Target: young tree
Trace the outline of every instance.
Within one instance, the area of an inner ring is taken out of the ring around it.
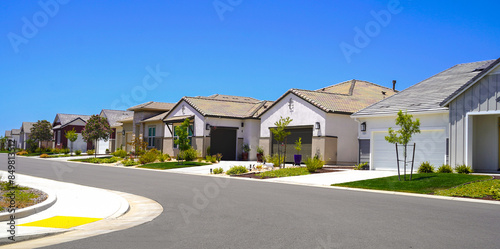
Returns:
[[[71,143],[70,148],[70,155],[72,154],[73,150],[73,143],[77,140],[78,136],[78,134],[77,134],[75,129],[73,128],[72,130],[68,131],[65,132],[65,137],[69,140],[70,140]]]
[[[280,167],[281,169],[281,164],[283,163],[283,167],[284,166],[286,155],[286,146],[283,142],[287,136],[291,134],[291,132],[285,130],[288,125],[293,121],[290,117],[285,117],[287,118],[280,117],[280,119],[276,122],[273,124],[277,127],[276,128],[272,128],[270,129],[273,134],[274,138],[278,143],[279,168]],[[283,155],[283,162],[282,161],[281,163],[281,158]],[[284,146],[283,150],[281,147]]]
[[[38,142],[39,143],[39,147],[42,148],[42,144],[40,144],[44,141],[52,141],[53,136],[52,129],[52,125],[46,120],[40,120],[36,122],[38,123],[33,124],[33,126],[30,131],[31,131],[30,138]]]
[[[99,139],[103,139],[104,141],[108,140],[112,132],[112,130],[109,125],[106,118],[96,115],[92,115],[88,121],[87,122],[83,130],[82,131],[82,136],[85,142],[95,142],[96,146]],[[94,154],[96,158],[97,151]]]
[[[0,150],[2,151],[6,150],[7,138],[3,136],[0,136]]]
[[[182,159],[184,151],[185,151],[191,148],[191,146],[189,143],[190,141],[188,137],[189,135],[188,130],[190,125],[190,121],[189,119],[185,119],[181,125],[176,127],[175,126],[175,130],[177,137],[174,141],[174,143],[178,145],[180,152],[178,155],[178,159]]]
[[[390,143],[396,144],[396,148],[398,143],[403,145],[404,166],[405,174],[404,179],[406,180],[407,151],[407,146],[411,139],[413,134],[420,133],[420,123],[418,118],[414,122],[412,119],[413,116],[409,114],[405,111],[404,113],[400,110],[396,119],[396,125],[399,125],[402,129],[395,131],[390,127],[388,130],[389,135],[384,138]],[[400,177],[399,166],[398,168],[398,177],[400,181]],[[396,150],[397,153],[397,147]],[[411,181],[411,175],[410,178]]]

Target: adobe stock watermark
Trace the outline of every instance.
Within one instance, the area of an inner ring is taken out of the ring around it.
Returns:
[[[60,9],[60,6],[67,4],[70,0],[39,0],[38,4],[41,10],[34,13],[31,18],[23,17],[21,18],[23,25],[21,29],[19,34],[12,32],[7,33],[7,37],[15,53],[19,53],[20,49],[19,48],[21,44],[28,44],[29,40],[33,38],[38,34],[39,30],[44,27],[48,24],[50,19],[55,17],[58,13]]]
[[[220,21],[224,21],[224,14],[228,11],[232,12],[233,11],[235,7],[239,6],[243,1],[244,0],[214,0],[213,3],[214,8],[219,17]]]
[[[203,210],[210,204],[210,200],[215,198],[219,196],[221,190],[227,187],[230,182],[230,178],[220,177],[213,177],[214,181],[206,184],[202,190],[196,189],[198,188],[193,188],[192,190],[194,194],[191,206],[183,203],[178,204],[178,208],[186,224],[190,224],[190,217],[193,215],[200,215],[202,210]]]
[[[341,42],[339,46],[347,62],[349,63],[353,60],[351,58],[354,53],[358,54],[362,52],[362,49],[367,47],[371,43],[372,39],[378,36],[381,32],[383,27],[387,27],[392,20],[392,16],[401,13],[404,8],[401,5],[399,0],[390,0],[387,6],[387,10],[382,10],[377,12],[373,10],[370,13],[374,20],[369,21],[365,24],[364,29],[358,27],[354,27],[355,34],[352,44],[345,42]]]
[[[112,102],[111,107],[112,109],[121,110],[125,110],[130,107],[142,103],[146,99],[148,91],[151,91],[157,88],[164,80],[169,74],[168,72],[162,72],[158,63],[154,69],[149,66],[146,67],[147,74],[143,77],[142,84],[137,85],[131,89],[130,94],[122,94],[119,99],[116,99]]]

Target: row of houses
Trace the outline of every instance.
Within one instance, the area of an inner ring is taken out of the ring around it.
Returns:
[[[454,165],[463,164],[471,165],[475,171],[497,171],[500,167],[500,68],[499,59],[456,65],[400,92],[396,91],[396,82],[389,88],[362,80],[352,80],[314,90],[290,89],[275,101],[259,100],[255,98],[215,94],[210,96],[184,97],[176,103],[148,102],[122,110],[102,110],[100,115],[107,118],[113,132],[108,141],[101,141],[96,145],[84,142],[80,135],[74,147],[83,150],[97,147],[100,154],[121,148],[129,152],[134,149],[130,144],[137,136],[147,142],[149,148],[155,148],[171,155],[179,153],[174,142],[176,136],[175,128],[188,118],[192,122],[188,132],[192,146],[199,151],[200,156],[205,156],[209,147],[211,154],[223,153],[223,160],[241,160],[243,145],[248,144],[251,149],[249,160],[257,160],[256,150],[259,146],[268,155],[277,152],[278,145],[272,137],[270,130],[281,117],[289,117],[293,120],[288,127],[290,134],[285,142],[289,151],[293,149],[293,144],[300,137],[302,141],[302,154],[305,158],[318,155],[329,164],[350,164],[368,162],[371,169],[396,169],[396,157],[394,145],[384,140],[389,126],[396,129],[395,120],[398,110],[406,111],[421,121],[421,133],[415,135],[412,142],[416,142],[415,164],[427,161],[435,165],[448,164]],[[90,116],[80,115],[57,114],[53,122],[54,136],[53,146],[59,148],[68,147],[68,142],[63,133],[74,128],[79,134]],[[10,130],[10,136],[21,136],[31,124],[24,123],[20,130]],[[294,152],[290,152],[286,160],[292,162]]]

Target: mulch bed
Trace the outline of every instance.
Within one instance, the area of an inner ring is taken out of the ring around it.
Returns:
[[[248,173],[237,175],[230,175],[233,177],[239,177],[250,178],[259,179],[263,179],[278,178],[276,177],[271,177],[267,176],[262,178],[256,174],[259,174],[263,172],[250,172],[252,173]],[[341,170],[324,168],[322,169],[317,169],[316,172],[310,173],[312,174],[329,173],[343,171]]]

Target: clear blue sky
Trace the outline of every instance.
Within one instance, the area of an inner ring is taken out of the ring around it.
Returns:
[[[390,1],[308,1],[304,0],[286,1],[214,0],[174,1],[134,1],[60,0],[59,5],[40,6],[37,1],[0,1],[0,81],[3,99],[1,113],[0,131],[20,127],[22,121],[53,120],[56,113],[85,114],[98,114],[101,110],[137,104],[148,101],[176,102],[183,96],[210,95],[214,93],[246,96],[273,101],[290,88],[315,89],[355,78],[391,87],[393,78],[398,81],[397,89],[402,90],[455,64],[500,58],[500,21],[498,17],[499,1],[415,1],[401,0],[396,13],[391,13]],[[356,27],[363,31],[368,26],[371,36],[369,42],[361,40],[355,43]],[[348,44],[358,52],[351,55],[349,63],[341,48],[341,44]],[[389,22],[385,14],[379,22],[371,12],[392,14]],[[162,73],[152,77],[149,72],[158,70]],[[56,0],[40,0],[46,4]],[[130,100],[124,100],[121,96],[130,96]],[[219,12],[213,5],[218,2]]]

